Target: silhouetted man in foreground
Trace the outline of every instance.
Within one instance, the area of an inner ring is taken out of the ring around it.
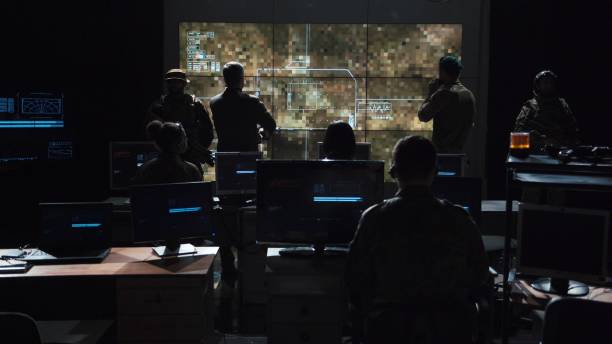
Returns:
[[[189,147],[182,157],[186,160],[194,164],[201,170],[201,164],[206,163],[213,166],[212,154],[208,149],[213,139],[214,134],[212,124],[208,113],[200,101],[193,96],[185,93],[185,89],[189,81],[186,76],[185,72],[179,69],[172,69],[167,72],[164,79],[166,85],[167,93],[151,105],[147,123],[154,120],[158,120],[162,122],[174,122],[181,123],[185,130],[189,143]]]
[[[474,122],[476,112],[475,97],[459,80],[463,67],[460,61],[454,56],[444,56],[439,63],[439,78],[429,84],[429,95],[419,110],[418,115],[420,121],[427,122],[433,119],[433,143],[439,153],[464,153],[464,147]]]
[[[267,139],[272,135],[276,128],[276,123],[264,105],[257,97],[246,94],[242,90],[244,86],[244,68],[239,62],[228,62],[223,69],[223,74],[226,85],[224,92],[212,98],[210,104],[214,123],[218,138],[218,151],[225,152],[234,152],[257,151],[262,138]]]
[[[570,108],[565,99],[559,97],[558,90],[558,79],[557,75],[550,71],[542,71],[535,76],[534,81],[533,91],[534,97],[526,102],[523,106],[516,120],[514,131],[525,132],[530,132],[530,145],[533,152],[542,152],[544,147],[548,144],[558,146],[575,146],[578,142],[578,130],[576,125],[576,121]]]
[[[431,142],[423,137],[411,136],[400,140],[393,150],[393,163],[390,173],[396,179],[400,190],[395,197],[370,208],[363,214],[354,239],[350,246],[347,276],[351,302],[364,317],[367,343],[470,343],[475,309],[472,296],[488,279],[488,265],[480,234],[469,214],[461,207],[434,197],[430,189],[436,172],[436,152]]]

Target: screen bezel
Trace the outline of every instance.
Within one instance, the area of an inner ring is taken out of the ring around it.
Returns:
[[[58,202],[54,203],[50,202],[51,203],[39,203],[39,209],[41,216],[41,221],[39,229],[40,236],[38,242],[39,248],[44,250],[63,249],[70,249],[73,247],[56,246],[45,244],[45,235],[43,235],[43,229],[42,216],[45,210],[45,209],[56,208],[78,208],[80,207],[92,209],[91,208],[99,207],[100,212],[104,212],[104,221],[103,225],[105,242],[100,243],[96,243],[96,245],[89,245],[85,247],[74,247],[75,250],[84,249],[106,249],[112,247],[112,211],[113,207],[112,203],[102,202]]]
[[[467,155],[465,154],[437,154],[437,166],[439,167],[440,163],[440,159],[456,159],[460,160],[460,169],[459,174],[452,176],[455,177],[464,177],[467,163]],[[438,172],[438,176],[442,177],[439,173],[442,172],[446,172],[444,171],[438,171]]]
[[[109,144],[109,187],[112,192],[122,191],[126,191],[130,189],[129,185],[125,187],[115,187],[114,183],[113,172],[113,153],[116,147],[134,145],[140,145],[144,146],[147,145],[151,145],[157,149],[154,141],[111,141]]]
[[[179,238],[179,240],[208,239],[212,238],[214,231],[214,227],[213,223],[214,219],[213,208],[214,208],[213,193],[213,182],[205,182],[200,182],[175,183],[165,184],[159,184],[137,185],[129,187],[130,193],[130,201],[132,209],[133,239],[133,244],[147,244],[165,242],[169,238],[163,238],[163,232],[158,233],[160,238],[149,240],[137,240],[136,216],[134,212],[135,207],[132,198],[134,190],[162,188],[183,187],[191,185],[201,185],[209,195],[211,197],[206,199],[208,203],[210,211],[209,217],[210,219],[209,224],[210,222],[209,228],[204,229],[201,235],[188,236]]]
[[[358,148],[356,147],[367,147],[368,151],[368,156],[371,157],[372,147],[372,143],[370,142],[356,142],[355,145],[355,155],[356,153]],[[325,159],[325,153],[323,147],[324,143],[323,142],[319,142],[317,143],[318,151],[318,156],[320,160]],[[357,161],[371,161],[369,160],[354,160]],[[377,160],[372,160],[375,161]]]
[[[473,212],[470,212],[470,215],[476,224],[480,225],[482,221],[482,179],[475,177],[467,177],[445,176],[435,176],[432,186],[432,192],[436,198],[445,199],[450,202],[454,204],[459,204],[453,200],[442,197],[437,197],[439,196],[436,189],[436,184],[441,182],[444,186],[444,183],[457,183],[455,184],[464,183],[467,185],[466,189],[470,192],[474,193],[473,195],[477,196],[478,201],[474,204],[476,208],[475,208]]]
[[[376,167],[380,169],[380,174],[378,182],[380,184],[377,189],[379,193],[377,199],[380,201],[369,206],[370,207],[380,202],[384,201],[384,174],[385,172],[384,161],[376,160],[258,160],[258,168],[261,163],[272,166],[277,165],[294,165],[296,169],[307,164],[316,165],[326,165],[330,166],[341,165],[368,166]],[[348,245],[350,241],[344,242],[324,241],[326,242],[310,241],[295,241],[289,240],[280,242],[276,241],[258,240],[257,237],[257,232],[262,225],[260,216],[264,216],[261,211],[257,211],[256,228],[256,244],[265,245],[275,247],[291,246],[310,245],[325,244],[323,245],[337,246]],[[261,205],[261,199],[258,196],[256,206],[258,209]],[[258,173],[258,188],[260,182]],[[355,231],[358,230],[356,226]]]
[[[608,241],[610,226],[610,212],[605,210],[585,209],[561,206],[543,205],[524,203],[519,203],[517,242],[517,268],[519,272],[529,275],[531,275],[572,280],[578,280],[584,282],[602,283],[607,277],[607,259],[609,247],[608,246]],[[541,268],[522,264],[522,243],[523,221],[524,212],[529,210],[542,211],[588,215],[593,216],[600,216],[604,218],[603,239],[602,243],[603,247],[602,256],[602,267],[601,274],[596,276],[587,274],[551,269]]]
[[[257,191],[257,188],[253,189],[232,190],[228,189],[223,189],[222,184],[220,184],[218,179],[219,173],[219,157],[256,157],[255,161],[263,159],[263,152],[215,152],[215,171],[216,181],[215,188],[216,186],[215,194],[218,196],[241,195],[256,195]]]

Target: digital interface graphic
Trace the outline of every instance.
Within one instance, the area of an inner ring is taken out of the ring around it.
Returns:
[[[62,92],[26,92],[10,97],[0,97],[0,129],[31,129],[64,128],[64,98]]]
[[[358,139],[372,143],[372,159],[388,160],[387,151],[378,145],[412,133],[417,133],[431,136],[432,123],[421,123],[417,117],[417,111],[427,94],[429,81],[437,77],[437,63],[442,56],[450,54],[461,56],[462,36],[462,24],[282,24],[260,23],[180,23],[180,67],[186,70],[191,81],[190,89],[206,106],[211,97],[223,91],[222,66],[229,61],[238,61],[245,66],[245,92],[259,96],[276,120],[281,130],[275,141],[281,143],[281,147],[274,147],[273,141],[268,146],[267,156],[273,158],[316,158],[317,150],[312,148],[322,137],[322,132],[330,123],[340,120],[348,122],[356,130]]]

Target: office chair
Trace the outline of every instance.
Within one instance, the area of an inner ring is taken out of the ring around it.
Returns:
[[[20,313],[8,313],[0,312],[0,342],[5,343],[23,343],[42,344],[41,339],[34,319],[27,315]]]
[[[612,303],[602,302],[582,299],[566,298],[561,298],[550,303],[546,309],[543,331],[542,344],[580,344],[587,343],[591,344],[600,343],[610,343],[610,333],[609,328],[612,317]]]

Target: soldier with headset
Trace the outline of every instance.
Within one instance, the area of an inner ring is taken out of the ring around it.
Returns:
[[[364,321],[366,342],[370,344],[380,343],[413,342],[433,344],[450,343],[471,343],[472,326],[475,322],[476,311],[474,304],[488,281],[488,263],[480,233],[469,214],[462,207],[434,197],[431,187],[436,171],[436,150],[428,139],[418,136],[409,136],[398,141],[393,151],[393,163],[390,173],[397,181],[400,190],[395,197],[373,206],[364,212],[349,250],[346,276],[350,299],[354,312],[355,324]]]
[[[561,146],[575,146],[578,142],[578,131],[575,118],[567,102],[559,96],[558,89],[558,76],[548,69],[537,74],[534,79],[533,86],[533,98],[525,102],[516,120],[514,131],[525,132],[530,132],[530,144],[533,152],[542,152],[546,145]]]

